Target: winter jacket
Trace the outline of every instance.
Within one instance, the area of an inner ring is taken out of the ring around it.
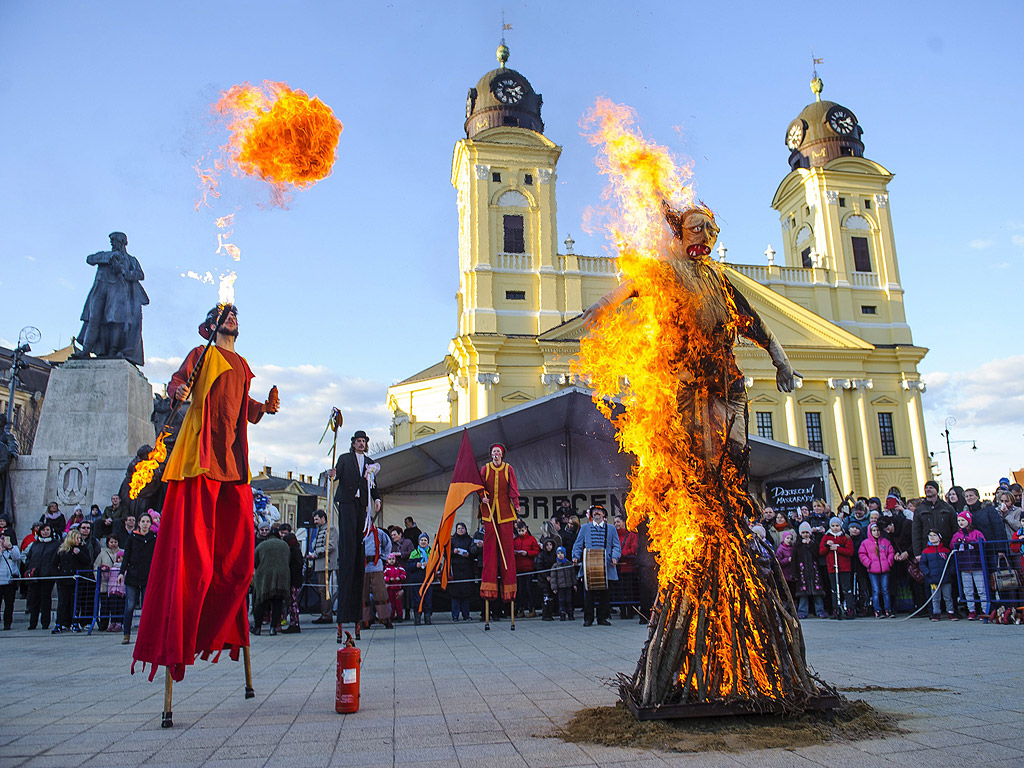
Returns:
[[[862,542],[858,551],[859,560],[869,572],[875,574],[888,573],[891,569],[895,560],[895,551],[891,542],[883,537],[876,538],[870,536]]]
[[[550,583],[553,591],[558,592],[562,590],[571,590],[575,582],[574,571],[572,564],[569,560],[556,561],[549,577]]]
[[[85,548],[81,546],[76,546],[63,551],[58,551],[56,558],[57,575],[64,576],[72,576],[81,570],[91,570],[92,561],[89,551]]]
[[[0,555],[0,586],[4,586],[18,579],[20,575],[19,566],[23,558],[18,546],[14,546],[12,549],[3,551]]]
[[[1015,554],[1022,554],[1022,540],[1024,540],[1024,525],[1020,529],[1014,532],[1012,538],[1011,551]],[[1022,555],[1022,568],[1024,568],[1024,555]]]
[[[780,529],[775,527],[774,523],[770,527],[766,527],[766,532],[771,543],[773,551],[777,551],[778,546],[782,544],[784,538],[787,533],[793,533],[794,539],[798,537],[797,531],[791,526],[787,525]]]
[[[621,553],[621,557],[618,569],[621,574],[633,573],[636,569],[635,561],[638,547],[638,537],[636,532],[624,528],[617,531],[619,536]]]
[[[967,505],[972,515],[972,526],[980,532],[988,542],[1003,541],[1007,539],[1003,517],[999,513],[993,505],[977,502],[973,505]]]
[[[93,569],[100,569],[100,590],[101,594],[107,594],[109,589],[109,584],[112,577],[116,580],[117,576],[120,572],[120,564],[123,557],[123,550],[119,549],[115,552],[111,552],[109,548],[105,546],[99,553],[94,560],[93,565]]]
[[[139,531],[134,531],[129,535],[124,549],[125,553],[122,562],[122,572],[125,584],[135,587],[145,587],[147,583],[150,569],[155,548],[156,534],[151,530],[144,535]]]
[[[948,545],[956,529],[956,515],[946,501],[938,500],[933,504],[927,500],[923,500],[917,505],[912,523],[912,540],[915,555],[920,555],[928,543],[928,533],[933,529],[938,530],[944,544]]]
[[[525,574],[534,570],[534,560],[540,552],[540,547],[535,537],[528,532],[524,535],[514,537],[513,542],[513,550],[515,554],[516,574]]]
[[[26,569],[35,571],[34,575],[38,577],[51,577],[56,575],[56,556],[61,540],[57,537],[52,535],[49,539],[36,538],[32,543],[27,556]]]
[[[795,597],[808,596],[821,596],[825,594],[821,570],[818,564],[818,547],[812,539],[811,544],[804,544],[802,540],[798,540],[793,546],[792,563],[794,574],[795,589],[793,595]]]
[[[961,571],[978,571],[982,570],[981,554],[982,550],[982,544],[986,538],[976,529],[972,527],[966,530],[958,530],[952,537],[950,548],[955,554],[957,567]]]
[[[838,571],[842,573],[851,571],[851,559],[854,554],[854,545],[850,537],[845,534],[835,535],[830,531],[823,536],[819,549],[819,555],[825,558],[828,573],[833,575],[836,571],[836,562],[838,558]],[[839,548],[834,551],[827,545],[833,541],[837,542]]]
[[[793,564],[794,545],[787,545],[784,543],[780,543],[775,552],[776,558],[780,566],[784,579],[788,582],[794,581],[795,575],[794,562]]]
[[[919,565],[927,583],[933,585],[940,586],[951,582],[952,567],[947,569],[944,578],[942,574],[951,551],[941,543],[937,546],[927,545],[922,553]]]
[[[1012,506],[1005,511],[997,510],[1002,516],[1004,521],[1004,526],[1006,534],[1004,539],[1011,539],[1014,532],[1021,528],[1022,524],[1022,510],[1020,507]]]
[[[291,588],[290,549],[284,541],[276,537],[269,537],[256,548],[254,559],[254,573],[252,583],[254,605],[276,598],[289,599]]]

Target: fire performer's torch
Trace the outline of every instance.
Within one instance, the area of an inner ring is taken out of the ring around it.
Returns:
[[[176,398],[171,409],[157,437],[154,448],[144,460],[137,462],[130,481],[129,498],[135,500],[152,479],[156,469],[167,458],[166,438],[170,436],[171,430],[170,426],[183,401]],[[202,368],[207,352],[215,340],[220,327],[234,307],[232,303],[223,303],[214,328],[207,343],[189,376],[184,386],[189,391]]]

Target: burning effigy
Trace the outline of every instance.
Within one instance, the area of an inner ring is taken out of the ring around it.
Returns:
[[[839,703],[836,693],[808,670],[797,610],[775,558],[762,548],[748,526],[757,508],[747,489],[746,402],[744,378],[735,361],[733,346],[741,335],[767,351],[776,367],[778,389],[791,392],[800,380],[775,337],[710,256],[718,231],[713,212],[694,198],[689,166],[676,161],[668,149],[642,138],[630,109],[602,99],[583,121],[599,151],[599,166],[609,179],[613,213],[609,222],[621,272],[620,287],[589,308],[576,371],[592,385],[595,403],[616,426],[619,449],[635,456],[627,502],[630,529],[646,524],[650,548],[658,564],[659,595],[649,625],[649,634],[634,674],[619,681],[622,700],[641,718],[753,712],[795,712]],[[613,399],[625,406],[616,416],[611,407]]]

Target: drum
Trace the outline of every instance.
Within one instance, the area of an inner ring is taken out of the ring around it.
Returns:
[[[584,586],[586,591],[601,591],[607,589],[607,583],[605,549],[587,548],[583,552],[583,559],[582,566]]]

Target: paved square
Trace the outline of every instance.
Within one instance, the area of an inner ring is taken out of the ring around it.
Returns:
[[[612,627],[583,628],[581,622],[520,621],[514,634],[503,621],[486,634],[478,621],[454,624],[437,613],[433,626],[399,625],[395,631],[377,629],[364,632],[361,710],[345,717],[334,712],[336,646],[332,628],[305,627],[300,635],[252,638],[256,699],[244,701],[242,665],[225,660],[215,665],[200,661],[175,688],[174,729],[161,729],[162,676],[150,684],[144,674],[129,675],[130,647],[120,645],[120,634],[60,635],[21,629],[0,633],[0,768],[19,766],[404,766],[519,767],[592,766],[873,766],[1019,766],[1024,755],[1019,729],[1024,714],[1021,627],[908,620],[805,621],[809,662],[824,677],[837,686],[944,687],[950,692],[853,693],[880,708],[914,715],[902,723],[911,732],[901,737],[789,750],[780,749],[736,754],[682,754],[568,744],[543,736],[581,707],[614,703],[617,694],[606,682],[634,666],[647,630],[636,623],[614,619]]]

